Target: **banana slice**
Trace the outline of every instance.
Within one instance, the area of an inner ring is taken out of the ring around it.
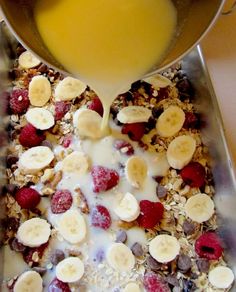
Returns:
[[[59,280],[63,282],[70,283],[76,282],[80,280],[84,273],[84,265],[82,261],[77,257],[69,257],[59,262],[56,267],[56,276]]]
[[[134,267],[135,263],[135,258],[131,251],[125,244],[121,243],[113,243],[110,247],[107,253],[107,260],[110,266],[116,270],[120,272],[129,272]]]
[[[89,137],[87,138],[97,139],[101,137],[102,135],[101,127],[102,123],[102,117],[96,112],[92,110],[88,109],[79,109],[74,113],[73,120],[74,127],[78,129],[78,134],[83,137]]]
[[[138,284],[137,284],[133,282],[130,283],[129,282],[123,290],[123,292],[141,292],[141,290]]]
[[[127,161],[125,167],[125,175],[129,183],[133,186],[137,188],[140,188],[143,184],[147,176],[147,165],[144,159],[138,156],[131,156]]]
[[[89,163],[88,158],[85,153],[77,151],[75,151],[73,152],[67,156],[66,157],[62,162],[62,171],[68,173],[73,173],[78,175],[82,175],[86,173],[88,171],[89,167]]]
[[[171,167],[175,168],[180,170],[181,169],[190,162],[196,149],[196,143],[195,139],[188,135],[183,135],[174,139],[169,145],[167,151],[167,159]]]
[[[144,122],[148,122],[148,121],[152,114],[151,110],[141,106],[127,106],[120,110],[117,116],[118,121],[122,123],[133,123]]]
[[[51,85],[48,79],[44,76],[40,75],[41,76],[34,76],[30,82],[29,85],[29,98],[31,105],[40,107],[45,105],[49,100],[51,96]]]
[[[18,164],[19,168],[26,174],[31,174],[36,173],[42,169],[49,165],[54,158],[54,155],[50,148],[45,146],[37,146],[29,149],[24,152],[20,157]]]
[[[51,232],[50,225],[46,220],[39,218],[32,218],[22,223],[18,229],[17,233],[17,237],[20,242],[26,246],[31,247],[37,247],[47,242],[50,236]]]
[[[209,272],[209,276],[208,277],[211,284],[215,287],[221,289],[226,289],[230,287],[234,280],[234,275],[231,269],[227,267],[223,266],[219,266],[217,267],[216,267]]]
[[[87,231],[86,228],[86,223],[83,216],[76,210],[69,210],[62,214],[62,215],[58,223],[58,229],[63,238],[69,242],[69,243],[76,244],[84,240],[86,236]]]
[[[51,128],[54,124],[54,118],[53,114],[49,111],[43,108],[32,108],[28,110],[25,116],[27,121],[31,124],[36,128],[40,130],[45,130]]]
[[[67,77],[58,83],[55,89],[55,97],[56,101],[69,101],[81,95],[85,90],[87,86],[84,83],[77,79],[71,77]]]
[[[161,263],[167,263],[175,259],[178,254],[179,254],[180,250],[180,245],[178,241],[175,237],[168,235],[162,234],[157,236],[152,240],[151,241],[149,247],[149,251],[152,257]]]
[[[214,213],[214,203],[208,195],[204,194],[198,194],[193,196],[188,199],[185,205],[185,211],[187,216],[194,221],[200,223],[204,222],[210,219]]]
[[[43,290],[43,281],[39,273],[38,273],[34,271],[26,271],[18,277],[18,278],[14,285],[13,292],[32,292],[30,291],[38,292],[42,292]]]
[[[159,117],[157,121],[156,127],[157,131],[158,134],[163,137],[171,137],[173,136],[180,131],[184,123],[185,119],[185,114],[183,110],[180,107],[172,105],[167,108]]]
[[[144,81],[152,85],[154,89],[164,88],[168,86],[171,86],[172,84],[171,80],[170,80],[164,76],[160,74],[157,74],[155,75],[144,79]]]
[[[28,51],[26,51],[22,53],[19,57],[18,62],[21,67],[25,69],[28,69],[33,68],[37,66],[42,62],[30,52]]]
[[[120,201],[118,205],[116,206],[114,210],[118,217],[122,220],[128,222],[134,221],[138,217],[140,213],[140,209],[139,204],[135,197],[130,193],[126,193]]]

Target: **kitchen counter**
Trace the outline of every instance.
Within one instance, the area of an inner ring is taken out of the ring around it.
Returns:
[[[216,94],[223,119],[226,137],[234,165],[234,172],[236,175],[236,97],[236,9],[232,14],[225,16],[220,16],[213,28],[204,39],[201,44],[208,67],[209,71]],[[229,0],[226,4],[229,6]]]

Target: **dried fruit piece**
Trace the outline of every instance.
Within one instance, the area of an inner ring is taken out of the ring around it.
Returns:
[[[120,151],[120,153],[125,154],[129,156],[129,155],[133,155],[134,153],[134,149],[132,145],[128,142],[124,140],[120,139],[118,139],[114,141],[114,148]]]
[[[118,242],[125,243],[127,239],[127,233],[123,230],[121,230],[117,232],[116,237],[116,242]]]
[[[88,109],[95,111],[101,116],[103,116],[103,106],[100,99],[97,97],[95,97],[88,106]]]
[[[147,272],[144,276],[143,285],[144,283],[144,288],[145,288],[147,292],[169,292],[171,291],[167,283],[158,275],[152,272]]]
[[[32,210],[33,209],[38,205],[41,199],[41,197],[39,193],[34,189],[26,187],[23,187],[16,192],[15,198],[17,202],[21,207],[21,208],[26,209]]]
[[[195,245],[195,250],[199,257],[205,258],[211,260],[218,260],[221,256],[223,252],[223,248],[222,248],[220,240],[217,235],[213,232],[207,232],[203,234],[196,240]]]
[[[27,125],[23,127],[19,136],[19,141],[22,146],[27,147],[33,147],[38,146],[44,141],[45,137],[44,133],[41,131],[37,129],[32,125],[31,124],[27,124]]]
[[[163,217],[164,209],[163,205],[159,202],[152,202],[148,200],[143,200],[141,201],[140,202],[140,208],[141,212],[138,218],[137,219],[138,222],[141,227],[149,229],[155,227],[155,226]]]
[[[197,162],[191,162],[183,168],[180,173],[181,176],[184,182],[190,186],[199,188],[205,185],[205,177],[206,175],[204,167],[199,163]]]
[[[24,89],[16,89],[12,91],[10,96],[9,105],[12,113],[15,114],[22,114],[26,112],[30,104],[28,94],[28,90]]]
[[[111,169],[101,166],[94,166],[92,169],[91,173],[93,182],[93,191],[96,193],[103,192],[108,190],[114,187],[118,184],[119,180],[119,175],[115,170]]]
[[[196,262],[199,272],[206,273],[209,271],[210,264],[208,260],[206,259],[200,258],[196,260]]]
[[[98,227],[103,229],[106,230],[111,226],[111,219],[110,214],[106,207],[105,207],[101,205],[98,205],[94,207],[92,211],[91,218],[92,224],[94,227]]]
[[[192,266],[191,259],[188,255],[181,254],[181,256],[180,254],[177,261],[177,265],[180,270],[184,273],[186,273],[191,267]]]
[[[55,103],[55,119],[56,121],[61,120],[70,109],[70,104],[62,101],[59,101]]]
[[[199,127],[199,120],[195,113],[190,112],[186,112],[185,115],[185,120],[183,126],[183,128],[188,129],[195,129]]]
[[[71,192],[69,190],[63,189],[65,190],[57,190],[53,196],[51,200],[51,207],[52,213],[57,214],[63,213],[67,211],[71,207],[73,199],[72,198]]]
[[[51,257],[51,263],[54,265],[56,265],[61,261],[65,259],[65,255],[63,251],[59,249],[56,249],[53,253]]]
[[[134,243],[131,247],[131,250],[134,255],[134,256],[139,257],[143,256],[144,255],[144,251],[142,245],[139,243],[138,242]]]
[[[122,127],[122,131],[121,129],[122,134],[127,134],[131,140],[136,141],[140,141],[145,133],[145,129],[146,123],[133,123],[131,124],[124,124]]]

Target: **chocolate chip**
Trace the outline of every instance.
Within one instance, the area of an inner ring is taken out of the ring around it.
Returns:
[[[159,270],[160,270],[161,266],[161,264],[156,261],[152,256],[148,256],[150,257],[147,257],[146,263],[148,268],[153,271],[155,272]]]
[[[189,221],[187,220],[185,220],[183,224],[183,229],[185,234],[188,235],[192,235],[195,231],[195,225]]]
[[[123,230],[121,230],[117,232],[116,237],[116,242],[118,242],[125,243],[127,239],[127,233]]]
[[[155,107],[152,109],[152,113],[153,117],[157,119],[163,112],[163,110]]]
[[[165,279],[167,283],[174,287],[179,287],[179,282],[176,276],[172,275],[170,275],[165,278]]]
[[[183,279],[183,292],[191,292],[195,291],[196,287],[195,283],[190,280]]]
[[[191,259],[189,256],[183,254],[179,256],[177,262],[177,267],[183,272],[187,272],[191,267],[192,266]]]
[[[209,268],[210,264],[209,266],[209,261],[206,259],[200,258],[196,260],[196,262],[199,272],[206,273],[208,272]]]
[[[33,267],[32,270],[38,273],[42,276],[47,272],[47,269],[43,267]]]
[[[44,140],[41,144],[41,146],[44,146],[50,148],[52,151],[53,147],[53,146],[51,142],[47,140]]]
[[[63,251],[59,249],[56,249],[52,255],[51,257],[51,261],[53,265],[56,265],[61,261],[65,259],[65,255]]]
[[[42,73],[46,73],[48,70],[48,69],[47,65],[43,64],[42,64],[38,67],[38,71]]]
[[[13,238],[10,242],[9,240],[9,245],[11,249],[17,252],[24,252],[26,250],[26,246],[25,246],[16,239],[18,238]]]
[[[158,183],[160,183],[162,181],[163,177],[161,176],[153,176],[152,178]]]
[[[144,255],[144,251],[142,247],[142,245],[137,242],[133,244],[131,248],[132,253],[137,257],[140,257]]]
[[[8,155],[6,159],[6,162],[7,168],[11,168],[12,166],[12,165],[16,164],[19,159],[18,156],[14,155]]]
[[[96,254],[95,262],[96,260],[99,264],[100,263],[105,259],[105,253],[103,249],[99,249]]]
[[[167,189],[161,185],[159,184],[156,189],[156,193],[158,197],[158,198],[162,199],[166,197],[167,193]]]
[[[7,184],[5,187],[5,189],[8,193],[13,194],[14,194],[18,187],[16,186],[18,185],[12,184]]]

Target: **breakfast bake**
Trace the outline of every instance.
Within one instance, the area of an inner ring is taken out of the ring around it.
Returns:
[[[234,279],[233,273],[224,260],[224,246],[218,233],[214,200],[214,185],[210,165],[211,161],[208,151],[201,138],[202,121],[193,104],[194,92],[191,84],[181,70],[181,66],[177,65],[158,75],[133,83],[129,91],[120,95],[112,104],[110,118],[110,135],[103,137],[100,131],[103,109],[98,96],[78,79],[64,76],[43,64],[29,52],[18,46],[18,57],[11,72],[12,82],[8,108],[10,115],[9,132],[11,143],[8,148],[7,169],[8,184],[4,187],[7,216],[4,222],[6,230],[4,241],[5,262],[9,264],[14,258],[18,265],[7,268],[3,289],[16,292],[31,291],[99,291],[124,292],[143,291],[151,292],[180,291],[229,291]]]

